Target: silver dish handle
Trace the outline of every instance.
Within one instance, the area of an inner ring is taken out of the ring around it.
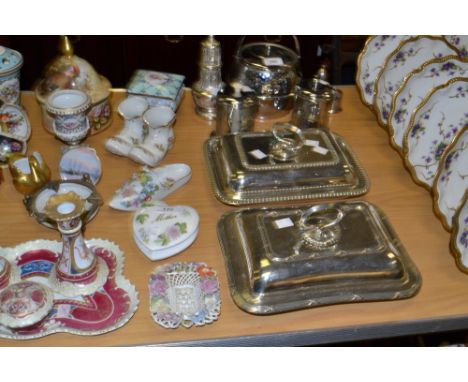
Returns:
[[[303,212],[298,222],[299,228],[302,232],[302,240],[307,244],[317,248],[322,248],[329,247],[337,243],[341,235],[341,231],[339,225],[345,214],[337,207],[330,207],[326,205],[315,205]],[[318,221],[310,224],[310,220],[315,217]],[[330,218],[323,216],[326,212],[328,216],[333,213],[333,216]]]
[[[291,35],[294,41],[295,50],[299,60],[301,56],[300,46],[299,41],[296,35]],[[246,36],[244,35],[239,38],[237,44],[235,56],[239,57],[240,50],[244,44],[244,43]],[[272,43],[272,42],[268,40],[268,36],[264,36],[265,40],[268,43]],[[279,38],[280,42],[281,38]]]

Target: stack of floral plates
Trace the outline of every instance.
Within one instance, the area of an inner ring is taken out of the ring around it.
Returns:
[[[401,36],[373,36],[368,39],[358,59],[358,68],[356,82],[362,101],[373,110],[380,125],[388,131],[391,145],[399,152],[414,181],[428,189],[433,195],[434,210],[447,230],[452,232],[451,245],[457,264],[461,270],[468,273],[468,209],[467,205],[468,181],[468,36]]]

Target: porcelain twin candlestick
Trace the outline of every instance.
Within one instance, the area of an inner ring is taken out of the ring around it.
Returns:
[[[50,276],[50,281],[56,291],[63,295],[71,297],[79,295],[87,295],[93,293],[105,284],[109,271],[105,263],[95,255],[93,251],[87,247],[81,231],[82,225],[81,216],[85,207],[85,202],[75,192],[71,191],[66,193],[51,196],[48,200],[45,207],[45,215],[50,219],[56,222],[58,229],[62,236],[63,246],[61,255],[55,267]]]
[[[175,121],[175,113],[170,107],[158,105],[150,108],[146,100],[141,97],[130,97],[121,102],[118,108],[119,113],[124,120],[124,125],[121,132],[107,140],[105,146],[107,150],[117,155],[126,156],[139,163],[153,167],[157,165],[164,157],[173,144],[174,138],[174,134],[172,126]]]

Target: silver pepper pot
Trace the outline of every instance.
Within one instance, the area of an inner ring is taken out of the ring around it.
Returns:
[[[195,104],[195,110],[197,114],[209,120],[212,120],[216,118],[216,97],[223,84],[221,76],[221,52],[220,43],[214,39],[214,36],[210,36],[201,42],[201,50],[199,66],[200,69],[198,81],[193,84],[192,89],[192,94]]]

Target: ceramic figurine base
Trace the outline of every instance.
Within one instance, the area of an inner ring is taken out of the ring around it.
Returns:
[[[17,281],[34,281],[47,286],[54,291],[54,300],[53,307],[45,318],[37,324],[21,329],[13,329],[0,325],[0,338],[17,339],[21,340],[39,338],[55,333],[68,333],[80,335],[96,335],[106,333],[119,328],[128,322],[135,312],[138,305],[138,295],[135,288],[123,275],[124,254],[114,243],[99,239],[92,239],[86,241],[88,247],[94,251],[100,261],[104,262],[109,272],[106,282],[98,291],[89,295],[73,297],[65,297],[57,293],[49,281],[50,274],[54,268],[62,249],[62,243],[57,241],[38,240],[24,243],[12,248],[0,248],[0,255],[6,258],[10,263],[14,274],[19,273],[20,280],[10,279],[10,286]]]

